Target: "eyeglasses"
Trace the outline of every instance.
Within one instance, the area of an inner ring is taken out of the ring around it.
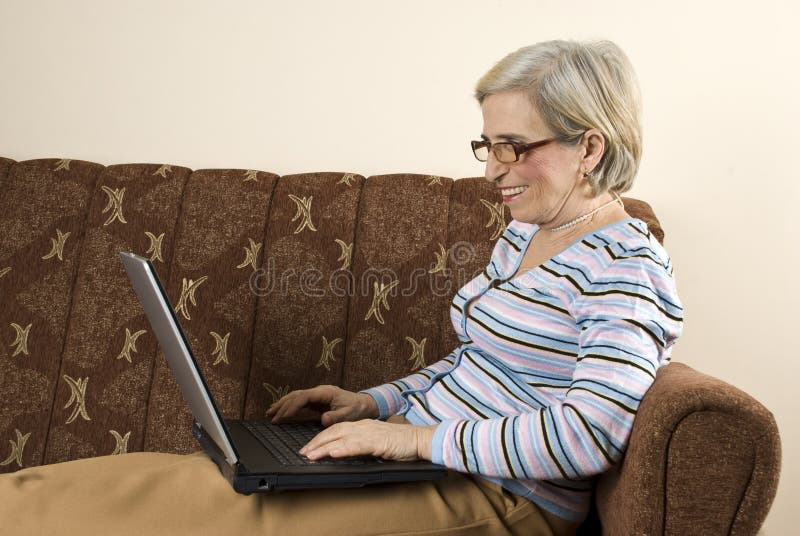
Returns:
[[[527,144],[522,144],[514,142],[503,142],[493,143],[487,140],[479,140],[471,141],[472,150],[476,159],[482,162],[487,162],[490,150],[499,162],[504,163],[512,163],[518,161],[520,156],[525,153],[536,148],[543,146],[556,140],[556,138],[551,138]]]

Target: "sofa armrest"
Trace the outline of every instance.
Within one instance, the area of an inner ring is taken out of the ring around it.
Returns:
[[[764,406],[744,392],[720,380],[700,373],[683,363],[673,363],[660,369],[653,385],[642,400],[635,422],[627,451],[622,461],[598,481],[596,503],[604,534],[643,534],[650,535],[673,534],[755,534],[765,519],[776,493],[780,467],[780,441],[775,418]]]

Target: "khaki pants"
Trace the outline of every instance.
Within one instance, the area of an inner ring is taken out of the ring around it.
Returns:
[[[152,534],[259,534],[289,536],[300,535],[449,534],[500,534],[553,535],[537,505],[503,491],[499,486],[485,480],[455,473],[437,481],[379,485],[346,490],[309,490],[245,496],[236,493],[205,454],[179,455],[148,453],[133,453],[124,455],[100,457],[26,469],[0,477],[0,530],[5,534],[147,535]]]

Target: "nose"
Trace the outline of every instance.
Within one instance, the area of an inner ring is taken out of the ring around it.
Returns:
[[[503,163],[498,161],[493,152],[494,151],[490,151],[485,164],[485,177],[488,182],[499,182],[508,170],[508,164]]]

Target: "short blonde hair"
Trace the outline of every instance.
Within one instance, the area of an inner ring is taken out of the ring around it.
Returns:
[[[505,91],[521,90],[528,94],[532,103],[554,135],[562,142],[577,144],[586,130],[596,127],[605,136],[605,153],[589,177],[596,195],[608,191],[620,193],[630,189],[639,166],[642,144],[640,93],[633,69],[626,55],[617,45],[609,41],[584,42],[555,40],[524,47],[506,56],[477,82],[475,96],[480,104],[489,95]]]

